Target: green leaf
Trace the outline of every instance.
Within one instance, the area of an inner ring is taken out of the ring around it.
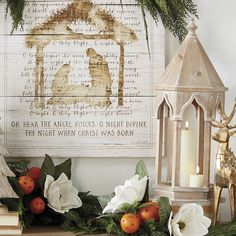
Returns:
[[[7,164],[9,167],[14,173],[17,177],[18,177],[25,174],[25,173],[28,169],[28,166],[30,162],[29,160],[21,160],[19,161],[7,161]]]
[[[145,178],[143,177],[148,176],[148,172],[145,164],[143,160],[142,160],[138,162],[136,166],[136,169],[135,174],[138,174],[140,179]]]
[[[171,211],[171,207],[169,201],[169,199],[165,197],[161,197],[159,200],[160,216],[160,220],[159,222],[161,226],[166,226],[169,219],[169,218]]]
[[[136,169],[135,174],[138,174],[139,175],[139,179],[141,179],[145,177],[146,175],[148,178],[148,172],[145,164],[143,160],[142,160],[138,162],[136,166]],[[148,202],[149,200],[149,180],[147,180],[147,183],[144,196],[142,200],[142,202]]]
[[[61,229],[65,231],[73,231],[71,230],[75,228],[73,223],[70,219],[66,219],[60,226]]]
[[[65,214],[66,217],[72,221],[77,224],[83,223],[83,220],[80,216],[78,212],[74,210],[71,210]]]
[[[54,176],[55,168],[54,164],[51,157],[50,156],[46,154],[45,157],[45,158],[42,164],[41,168],[41,172],[40,185],[43,192],[44,188],[44,184],[46,179],[47,174],[48,175]]]
[[[60,164],[55,167],[54,178],[57,179],[58,179],[59,176],[63,173],[65,173],[67,175],[68,179],[71,179],[71,168],[72,162],[71,164],[71,159],[67,159],[67,160]]]
[[[87,218],[92,217],[92,218],[102,214],[102,209],[100,203],[99,205],[98,197],[90,194],[89,192],[79,192],[79,194],[78,195],[83,203],[81,207],[77,209],[77,212],[79,212],[80,216],[84,218],[84,219]]]
[[[148,178],[146,186],[145,193],[141,202],[146,203],[144,202],[149,202],[149,180]]]
[[[65,216],[74,223],[77,229],[76,230],[76,231],[84,233],[89,232],[90,230],[86,224],[86,222],[84,220],[76,210],[70,210],[69,212],[65,213]]]

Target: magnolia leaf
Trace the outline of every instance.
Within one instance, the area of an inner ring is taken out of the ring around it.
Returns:
[[[160,222],[159,222],[161,226],[166,226],[169,219],[169,218],[171,211],[171,207],[169,201],[169,199],[165,197],[160,197],[159,201],[160,217]]]
[[[60,226],[61,229],[65,231],[70,231],[74,228],[74,224],[73,223],[70,219],[66,219]]]
[[[69,212],[65,213],[65,216],[70,220],[76,225],[76,230],[77,228],[79,233],[80,232],[85,233],[90,231],[86,224],[85,220],[84,220],[76,210],[70,210]]]
[[[24,172],[27,172],[28,168],[28,166],[30,162],[29,160],[21,160],[19,161],[7,161],[7,164],[9,167],[14,173],[18,178],[20,176],[26,173]]]
[[[143,160],[142,160],[138,162],[136,166],[136,169],[135,174],[138,174],[139,175],[139,179],[141,179],[145,177],[146,176],[148,176],[148,174],[146,166]]]
[[[93,216],[100,215],[102,210],[101,206],[98,200],[98,197],[90,194],[90,192],[79,192],[78,195],[83,203],[81,207],[78,209],[77,210],[79,213],[81,217]]]
[[[77,211],[73,210],[68,211],[70,212],[65,213],[65,216],[72,221],[77,224],[83,223],[84,222],[83,220]]]
[[[47,174],[48,175],[54,176],[55,168],[54,164],[51,157],[50,156],[46,154],[45,157],[45,158],[42,164],[41,168],[41,172],[40,185],[43,192],[44,188],[44,184],[46,179]]]
[[[138,162],[136,166],[136,169],[135,174],[138,174],[139,175],[139,179],[141,179],[145,177],[146,175],[148,178],[148,172],[145,164],[143,160],[142,160]],[[147,183],[145,193],[143,198],[141,202],[148,202],[149,200],[149,180],[147,180]]]
[[[69,180],[70,178],[71,180],[71,159],[67,159],[67,160],[60,164],[55,167],[54,178],[54,179],[58,179],[59,176],[63,173],[65,173]]]

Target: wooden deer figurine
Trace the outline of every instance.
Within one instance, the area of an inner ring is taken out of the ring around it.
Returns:
[[[212,135],[212,138],[219,143],[219,147],[217,152],[216,159],[215,183],[214,188],[214,203],[213,222],[214,226],[216,224],[219,206],[219,203],[223,187],[224,188],[228,188],[230,197],[230,201],[231,215],[233,220],[236,216],[236,157],[229,146],[230,140],[231,137],[236,135],[236,124],[232,125],[230,124],[236,112],[236,99],[232,112],[228,117],[221,107],[219,113],[223,119],[220,121],[215,121],[217,120],[212,121],[212,126],[218,128],[217,132]]]

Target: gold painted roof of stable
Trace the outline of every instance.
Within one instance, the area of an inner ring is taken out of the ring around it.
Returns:
[[[51,15],[51,16],[42,23],[34,27],[26,38],[25,42],[27,47],[31,48],[35,45],[42,45],[42,41],[47,44],[54,40],[59,39],[75,39],[69,35],[73,35],[75,38],[84,39],[92,39],[90,38],[99,39],[111,39],[119,43],[132,42],[137,40],[137,36],[133,30],[129,27],[122,23],[117,19],[107,10],[94,3],[90,0],[74,0],[64,8]],[[84,22],[94,27],[99,32],[95,35],[85,35],[79,32],[75,32],[69,27],[72,23],[78,21],[76,20]]]
[[[188,33],[185,39],[182,44],[177,51],[175,55],[165,70],[163,74],[157,84],[156,89],[159,90],[187,91],[226,91],[227,89],[224,85],[211,62],[194,31],[198,28],[197,27],[192,19],[187,27]]]

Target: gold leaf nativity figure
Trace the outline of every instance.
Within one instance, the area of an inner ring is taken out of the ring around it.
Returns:
[[[57,72],[52,82],[52,89],[53,97],[47,103],[53,105],[60,104],[70,104],[82,102],[89,103],[92,107],[99,106],[106,107],[111,105],[110,97],[111,93],[111,86],[112,82],[111,79],[111,75],[106,61],[101,55],[97,54],[95,50],[91,48],[87,48],[87,55],[89,58],[89,69],[90,75],[92,79],[91,86],[85,86],[73,84],[69,84],[69,74],[72,67],[68,64],[64,64]]]

